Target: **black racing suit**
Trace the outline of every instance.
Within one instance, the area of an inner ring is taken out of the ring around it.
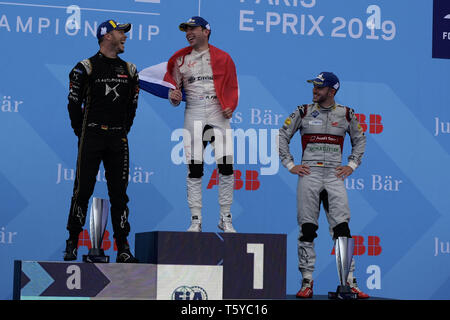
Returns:
[[[126,240],[130,230],[128,219],[129,211],[127,205],[129,199],[126,193],[129,173],[129,155],[127,135],[132,125],[136,111],[139,92],[138,75],[135,65],[124,61],[120,58],[110,59],[99,52],[92,57],[79,62],[70,73],[70,87],[68,109],[72,127],[78,138],[78,153],[76,175],[67,226],[71,238],[77,238],[85,223],[89,200],[93,193],[100,164],[103,161],[111,207],[111,217],[116,243]]]

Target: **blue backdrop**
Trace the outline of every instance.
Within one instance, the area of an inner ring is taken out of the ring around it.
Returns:
[[[109,18],[134,24],[122,58],[135,63],[139,70],[166,61],[174,51],[188,44],[177,24],[200,13],[212,26],[211,43],[229,53],[236,63],[241,98],[231,123],[236,132],[235,153],[240,157],[235,165],[239,179],[232,208],[236,230],[249,233],[284,233],[288,235],[287,294],[293,294],[299,289],[300,277],[297,266],[296,178],[280,165],[274,143],[277,131],[296,106],[311,101],[311,86],[304,81],[323,71],[332,71],[340,77],[341,85],[336,102],[355,108],[367,135],[367,150],[360,168],[346,180],[352,216],[350,227],[356,241],[357,276],[361,288],[373,296],[406,299],[450,299],[450,198],[448,194],[450,152],[450,77],[450,5],[449,1],[363,0],[113,0],[108,1],[22,0],[18,2],[0,2],[1,75],[0,84],[0,299],[12,298],[13,260],[61,261],[67,234],[65,229],[74,179],[77,148],[67,111],[68,73],[77,62],[94,54],[98,49],[95,33],[98,24]],[[183,231],[187,229],[189,217],[185,187],[186,168],[178,151],[181,140],[176,134],[183,123],[183,106],[175,109],[165,100],[141,91],[135,122],[129,136],[131,157],[129,189],[131,234],[129,240],[134,248],[134,233],[160,230]],[[334,289],[338,281],[327,222],[322,211],[316,246],[318,256],[315,274],[315,293],[322,294]],[[204,181],[204,231],[218,232],[217,185],[210,181],[214,168],[213,164],[206,166]],[[100,170],[94,196],[107,198],[104,171]],[[110,243],[113,228],[109,225],[106,253],[115,258],[114,248]],[[298,136],[291,143],[296,160],[302,155]],[[87,253],[87,246],[79,249],[79,255]],[[350,144],[346,138],[346,156]]]

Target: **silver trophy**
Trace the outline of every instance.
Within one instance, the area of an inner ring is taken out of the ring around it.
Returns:
[[[90,235],[91,247],[87,255],[83,255],[83,261],[93,263],[109,263],[109,256],[104,255],[104,250],[101,248],[104,235],[106,228],[108,218],[109,210],[109,201],[105,199],[97,198],[94,197],[93,200],[90,213]]]
[[[340,237],[335,240],[335,252],[337,268],[340,284],[337,288],[336,292],[328,292],[328,299],[337,299],[346,300],[357,299],[357,294],[352,292],[350,287],[347,283],[348,277],[353,256],[354,244],[353,238]]]

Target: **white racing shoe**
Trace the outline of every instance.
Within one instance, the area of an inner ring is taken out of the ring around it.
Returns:
[[[237,232],[234,228],[232,224],[232,221],[231,217],[224,217],[219,220],[218,228],[220,229],[226,233],[235,233]]]
[[[197,216],[192,216],[191,220],[191,224],[189,228],[186,230],[189,232],[202,232],[202,229],[201,218],[200,218]]]

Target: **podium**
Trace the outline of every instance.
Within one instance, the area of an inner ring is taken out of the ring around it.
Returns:
[[[135,255],[139,260],[138,264],[63,262],[27,261],[14,261],[14,282],[13,299],[138,299],[183,300],[260,299],[286,299],[286,234],[207,233],[156,231],[135,234]]]

